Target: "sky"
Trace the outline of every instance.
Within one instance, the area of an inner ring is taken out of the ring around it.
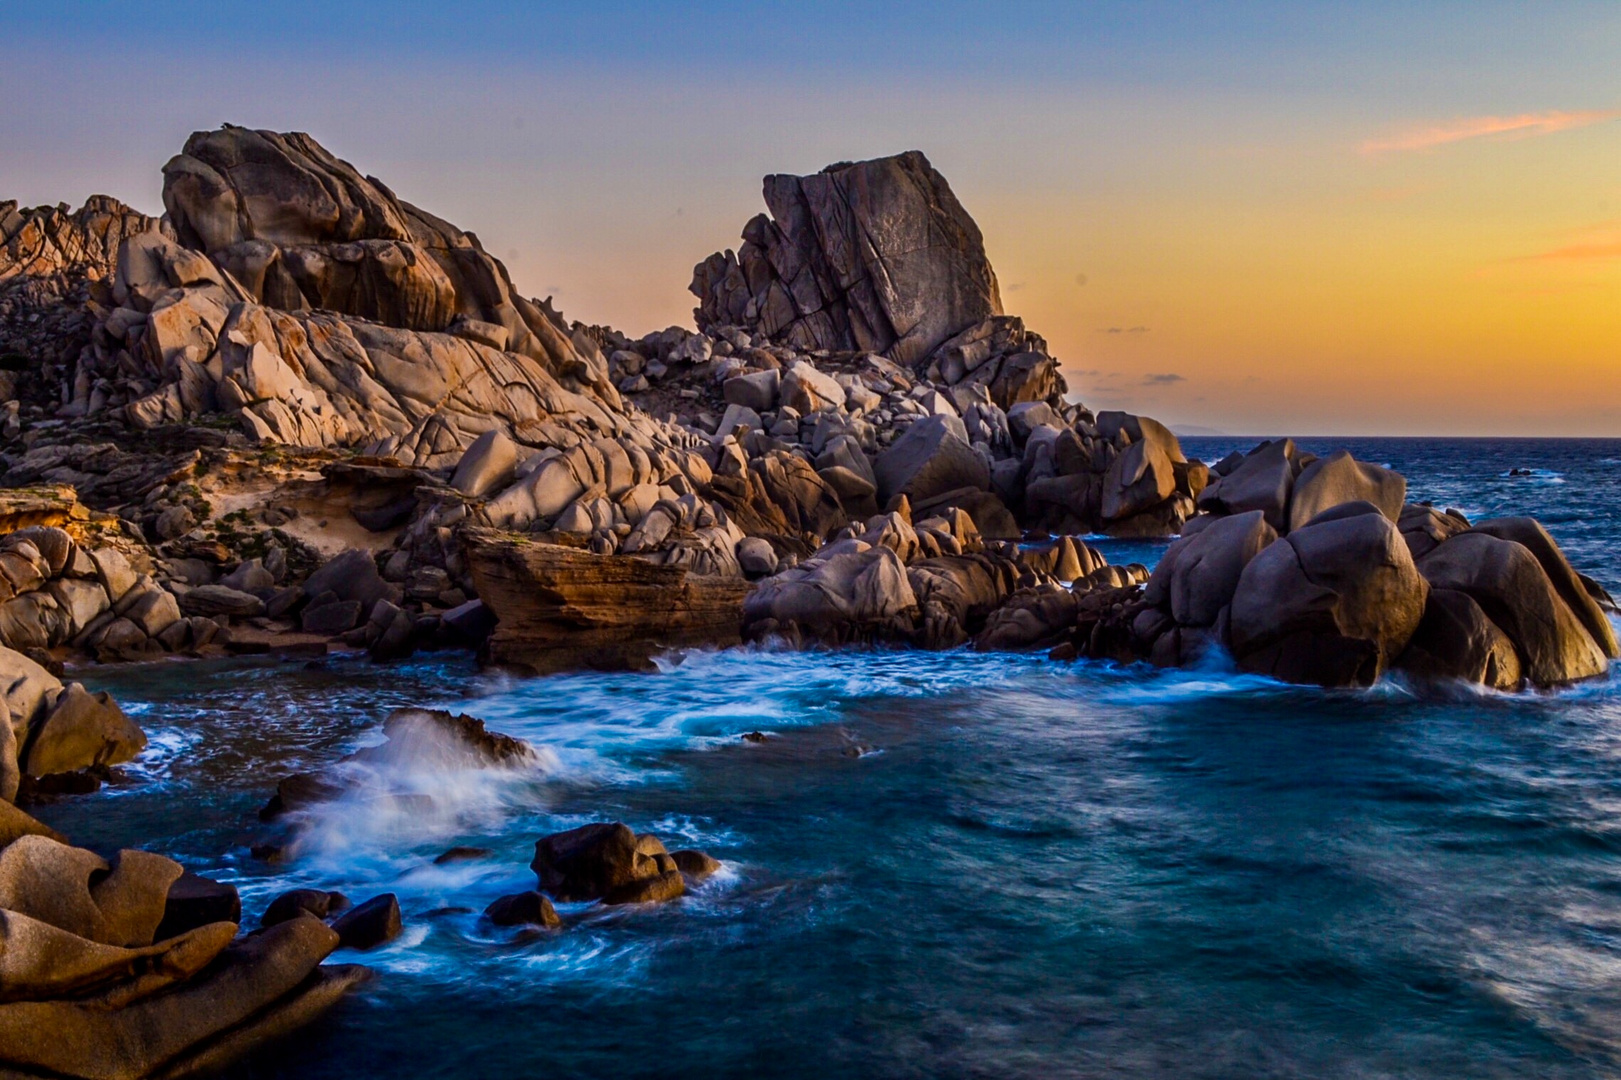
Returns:
[[[225,123],[306,132],[407,199],[477,234],[528,294],[552,297],[568,317],[640,333],[692,322],[691,268],[711,252],[738,245],[742,224],[762,209],[760,177],[919,148],[926,153],[982,228],[1007,309],[1045,336],[1078,397],[1093,408],[1128,408],[1179,426],[1242,434],[1621,435],[1621,3],[1134,3],[964,2],[456,3],[89,3],[6,0],[7,61],[0,69],[0,198],[74,205],[99,192],[159,213],[162,166],[191,132]]]

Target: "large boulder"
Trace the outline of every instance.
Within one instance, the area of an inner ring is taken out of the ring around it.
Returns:
[[[1606,656],[1612,659],[1621,656],[1613,626],[1579,574],[1574,570],[1553,538],[1539,522],[1529,517],[1511,517],[1485,520],[1474,524],[1473,531],[1517,543],[1529,550],[1547,575],[1555,590]]]
[[[1243,571],[1253,558],[1277,539],[1277,533],[1265,520],[1262,510],[1203,520],[1201,528],[1171,544],[1159,561],[1144,592],[1146,601],[1169,610],[1176,623],[1189,626],[1213,626],[1222,610],[1231,603]]]
[[[1467,593],[1447,588],[1431,588],[1423,620],[1396,665],[1403,670],[1425,680],[1457,680],[1503,690],[1514,690],[1522,683],[1523,671],[1514,644]]]
[[[1289,507],[1289,529],[1297,528],[1331,507],[1355,501],[1364,501],[1374,504],[1390,520],[1399,521],[1406,493],[1406,481],[1400,474],[1373,464],[1356,461],[1347,450],[1341,449],[1306,466],[1294,482]]]
[[[1492,622],[1502,629],[1515,644],[1527,679],[1539,687],[1559,685],[1603,674],[1607,668],[1606,655],[1565,602],[1532,551],[1520,543],[1473,531],[1450,538],[1419,561],[1418,568],[1433,587],[1457,590],[1470,596]]]
[[[590,824],[542,838],[536,842],[536,853],[531,865],[537,876],[540,890],[561,902],[600,900],[636,883],[660,877],[664,872],[657,859],[664,847],[654,839],[650,845],[621,822]]]
[[[1243,457],[1232,470],[1221,475],[1204,489],[1197,501],[1198,509],[1218,513],[1235,514],[1261,509],[1268,524],[1280,532],[1288,530],[1290,499],[1297,470],[1296,465],[1298,455],[1292,440],[1284,439],[1261,444]]]
[[[180,865],[162,856],[131,850],[121,851],[110,861],[84,849],[75,848],[44,836],[28,835],[15,840],[0,853],[0,908],[17,912],[103,944],[132,948],[151,944],[165,913],[168,890],[183,874]]]
[[[1407,646],[1423,617],[1428,589],[1395,525],[1370,503],[1345,504],[1308,523],[1258,553],[1242,570],[1231,606],[1230,639],[1233,655],[1242,668],[1291,682],[1335,686],[1370,686]]]
[[[886,450],[877,457],[874,467],[880,503],[886,503],[897,495],[905,494],[911,502],[920,502],[959,488],[990,489],[990,464],[970,445],[962,420],[952,415],[936,415],[916,421]]]
[[[1175,491],[1174,465],[1157,441],[1145,439],[1134,443],[1112,461],[1104,475],[1101,509],[1105,521],[1113,522],[1138,514],[1162,502]]]
[[[700,328],[745,324],[780,342],[804,349],[858,350],[881,353],[906,365],[923,359],[958,332],[1002,313],[1001,300],[979,229],[958,202],[947,183],[921,153],[914,151],[892,157],[835,165],[811,176],[767,176],[763,192],[772,217],[758,216],[747,224],[738,253],[715,254],[695,268],[692,290],[701,302],[696,314]]]
[[[384,580],[378,570],[373,555],[363,549],[351,549],[334,557],[309,576],[303,587],[307,595],[313,598],[332,593],[342,602],[359,602],[364,610],[369,610],[381,599],[397,605],[404,595],[400,587]]]

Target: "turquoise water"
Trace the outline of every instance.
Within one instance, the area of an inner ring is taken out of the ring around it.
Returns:
[[[1007,655],[732,651],[669,658],[660,674],[504,679],[451,656],[380,668],[361,661],[163,665],[95,673],[153,734],[153,746],[118,786],[41,812],[84,844],[149,846],[239,885],[252,919],[277,892],[298,885],[400,894],[408,930],[395,944],[365,956],[381,977],[318,1026],[243,1071],[251,1077],[717,1076],[1030,1077],[1603,1077],[1621,1070],[1621,697],[1613,678],[1555,694],[1418,699],[1394,681],[1361,693],[1294,689],[1220,669],[1176,673]],[[1416,494],[1479,514],[1523,511],[1543,517],[1582,570],[1620,582],[1621,444],[1376,440],[1352,449],[1407,472]],[[274,832],[254,815],[279,778],[378,740],[380,719],[402,703],[460,707],[543,749],[524,773],[394,774],[378,781],[434,796],[433,809],[405,812],[360,794],[300,822],[287,863],[269,866],[247,852]],[[606,911],[564,904],[565,930],[530,939],[481,925],[475,913],[497,895],[533,886],[528,866],[536,836],[599,818],[618,818],[726,859],[727,870],[675,905]],[[491,848],[485,861],[433,867],[432,857],[455,843]],[[1119,543],[1110,559],[1152,562],[1164,545]],[[1186,440],[1206,459],[1232,448],[1220,440]],[[737,738],[755,728],[773,735],[762,745]]]

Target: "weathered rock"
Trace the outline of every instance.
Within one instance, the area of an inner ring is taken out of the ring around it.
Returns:
[[[1395,525],[1371,504],[1351,504],[1308,523],[1257,553],[1242,570],[1231,606],[1231,649],[1241,668],[1294,682],[1334,686],[1370,686],[1406,647],[1423,616],[1428,589]]]
[[[1521,544],[1537,559],[1555,590],[1604,654],[1610,660],[1621,656],[1614,629],[1603,610],[1546,529],[1537,520],[1527,517],[1489,519],[1475,523],[1472,531]]]
[[[1146,587],[1145,600],[1168,610],[1177,623],[1190,626],[1214,626],[1221,611],[1231,603],[1242,573],[1252,558],[1278,538],[1259,509],[1206,521],[1203,527],[1175,542],[1163,555]]]
[[[1406,481],[1400,474],[1373,464],[1356,461],[1348,451],[1341,449],[1306,466],[1294,482],[1289,507],[1289,529],[1297,528],[1331,507],[1360,500],[1372,503],[1390,520],[1399,521],[1406,494]]]
[[[773,218],[757,217],[744,229],[745,243],[737,256],[716,254],[695,269],[692,290],[702,303],[696,313],[700,329],[723,324],[754,324],[770,338],[806,349],[855,349],[884,354],[906,365],[923,359],[956,333],[1002,311],[1000,298],[979,230],[923,155],[914,151],[894,157],[832,167],[810,177],[772,176],[765,181],[765,199]]]
[[[238,929],[233,921],[218,921],[142,947],[128,948],[101,944],[17,912],[0,910],[0,1002],[78,997],[134,984],[149,993],[197,974],[228,945]],[[0,1061],[5,1060],[5,1046],[0,1043]]]
[[[1452,537],[1469,529],[1470,525],[1460,512],[1452,510],[1443,513],[1431,506],[1408,504],[1402,510],[1398,526],[1415,560],[1421,559],[1441,543]]]
[[[1604,653],[1558,593],[1539,561],[1524,544],[1473,531],[1449,539],[1419,561],[1419,570],[1434,588],[1456,590],[1470,595],[1491,622],[1503,630],[1514,643],[1526,678],[1537,686],[1554,686],[1600,675],[1608,668]]]
[[[768,541],[757,537],[750,537],[738,542],[736,550],[737,558],[746,575],[752,578],[774,574],[778,567],[778,558]]]
[[[1229,472],[1220,476],[1206,487],[1197,500],[1197,508],[1225,514],[1236,514],[1258,509],[1262,511],[1268,524],[1281,533],[1289,528],[1288,510],[1294,482],[1297,453],[1292,440],[1284,439],[1263,444],[1251,451]]]
[[[762,412],[776,408],[782,374],[774,368],[761,371],[739,375],[727,380],[722,387],[725,402]]]
[[[1079,596],[1067,589],[1049,585],[1045,587],[1019,590],[987,617],[986,623],[974,640],[975,647],[983,651],[1018,650],[1051,646],[1071,631],[1077,621]]]
[[[915,502],[962,488],[989,490],[990,472],[987,462],[969,444],[961,419],[943,415],[925,418],[912,424],[894,444],[878,456],[874,464],[879,500],[885,504],[902,493]]]
[[[167,992],[125,1003],[117,988],[99,997],[68,1001],[29,1001],[0,1005],[0,1057],[22,1068],[68,1076],[95,1077],[105,1080],[132,1080],[149,1075],[184,1052],[254,1016],[300,986],[336,944],[337,935],[314,919],[298,919],[229,946],[206,972]]]
[[[124,947],[148,946],[164,915],[168,890],[181,875],[181,867],[169,859],[139,851],[120,851],[111,863],[88,851],[68,846],[44,836],[30,835],[18,838],[0,852],[0,907],[35,918],[96,942]]]
[[[250,617],[265,614],[265,604],[259,597],[222,584],[208,584],[189,589],[180,600],[180,609],[189,615],[208,616],[226,615],[236,617]]]
[[[154,940],[159,942],[212,924],[227,923],[234,925],[241,923],[242,906],[237,888],[187,871],[170,886],[167,894],[163,919],[154,934]]]
[[[537,875],[540,889],[562,902],[598,900],[617,890],[659,875],[656,858],[638,851],[638,837],[628,826],[615,822],[590,824],[541,838],[536,844],[536,853],[531,866]]]
[[[532,925],[553,929],[563,924],[551,901],[544,895],[535,890],[501,897],[491,903],[485,910],[484,914],[494,925],[502,926]]]
[[[887,546],[822,555],[760,583],[742,604],[743,633],[752,640],[783,634],[801,640],[841,643],[901,635],[910,631],[918,602],[900,558]]]
[[[129,720],[106,691],[92,693],[77,682],[65,687],[29,740],[22,764],[25,774],[36,777],[76,771],[94,766],[110,766],[133,760],[145,747],[148,741],[140,728]]]
[[[349,631],[359,624],[364,613],[364,603],[359,600],[351,600],[309,605],[301,614],[301,624],[304,631],[308,633],[335,635]]]
[[[481,498],[508,485],[515,474],[519,456],[518,446],[499,429],[492,429],[474,440],[462,457],[451,480],[451,487],[472,498]]]
[[[721,861],[701,851],[690,849],[682,849],[670,853],[670,857],[679,871],[688,878],[695,881],[700,881],[711,876],[723,868]]]
[[[1515,690],[1522,682],[1522,667],[1513,643],[1467,593],[1445,588],[1431,588],[1424,617],[1407,648],[1397,660],[1398,667],[1416,677],[1429,680],[1458,680],[1504,690]]]
[[[676,899],[684,895],[686,890],[685,879],[678,869],[669,869],[652,876],[628,882],[609,891],[603,898],[603,904],[618,905],[637,903],[658,903]]]
[[[572,548],[536,542],[474,528],[461,535],[477,594],[498,619],[487,645],[492,661],[542,671],[582,667],[625,668],[645,665],[650,657],[663,649],[697,645],[726,645],[740,641],[742,600],[749,587],[745,579],[695,575],[676,565],[658,565],[628,556],[598,556]]]
[[[1157,441],[1145,439],[1134,443],[1111,463],[1103,481],[1101,512],[1106,521],[1115,521],[1138,514],[1164,501],[1175,489],[1175,477],[1172,463]]]
[[[368,551],[353,549],[336,556],[310,575],[303,587],[308,595],[315,598],[329,592],[334,594],[339,601],[358,601],[367,612],[381,599],[397,605],[403,597],[403,592],[398,586],[384,580],[378,571],[374,557]]]

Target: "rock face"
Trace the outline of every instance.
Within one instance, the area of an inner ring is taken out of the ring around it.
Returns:
[[[464,536],[469,565],[480,595],[496,614],[498,627],[488,643],[489,660],[541,672],[576,666],[619,668],[644,665],[653,652],[688,645],[724,645],[740,641],[742,602],[749,585],[740,577],[708,577],[626,556],[595,556],[578,549],[474,530]]]
[[[954,335],[1002,312],[996,278],[985,255],[980,231],[941,176],[921,153],[914,151],[892,157],[831,166],[812,176],[767,176],[763,194],[772,216],[759,215],[746,225],[740,251],[714,255],[695,269],[692,290],[702,303],[695,313],[701,329],[723,325],[759,326],[769,338],[805,349],[858,350],[883,354],[905,365],[924,359]]]
[[[0,1069],[18,1074],[107,1079],[189,1074],[200,1067],[219,1068],[254,1050],[261,1041],[311,1020],[363,977],[364,969],[319,966],[338,943],[338,935],[313,918],[298,916],[251,938],[236,940],[236,920],[178,919],[175,885],[184,877],[178,864],[156,855],[126,850],[108,860],[45,835],[26,834],[9,840],[0,852]],[[216,903],[192,903],[193,915],[240,910]],[[203,893],[193,886],[180,899]]]

